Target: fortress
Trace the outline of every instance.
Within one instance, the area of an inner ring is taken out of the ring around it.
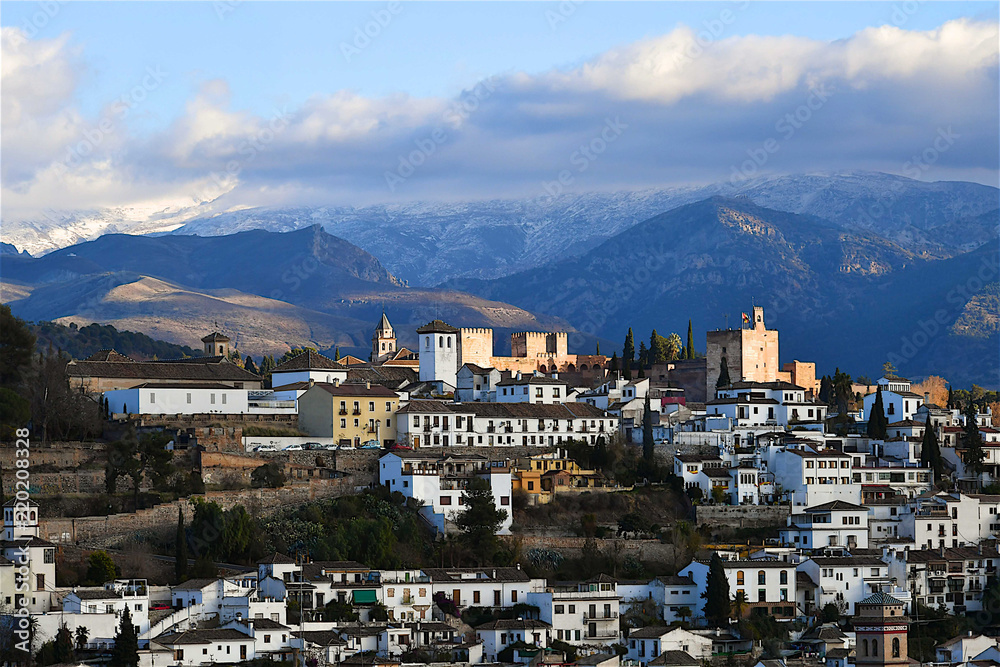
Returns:
[[[544,373],[560,372],[602,376],[608,359],[602,355],[580,355],[568,353],[568,334],[564,332],[518,332],[511,335],[511,356],[494,356],[493,330],[489,328],[456,328],[440,320],[435,320],[417,329],[421,381],[441,381],[454,386],[458,369],[467,364],[504,371],[530,373],[537,371]]]

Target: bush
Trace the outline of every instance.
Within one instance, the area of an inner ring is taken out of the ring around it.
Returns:
[[[284,471],[281,465],[275,461],[271,461],[255,469],[251,475],[251,486],[254,488],[280,488],[284,486],[285,480],[285,476]]]

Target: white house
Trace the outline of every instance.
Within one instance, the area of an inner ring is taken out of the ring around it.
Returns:
[[[514,567],[462,568],[426,568],[423,573],[430,578],[432,594],[442,593],[460,609],[469,606],[481,606],[497,608],[509,607],[525,602],[530,591],[543,588],[543,581],[530,579],[518,566]]]
[[[797,569],[808,574],[817,585],[818,593],[816,603],[820,610],[829,603],[836,605],[842,614],[854,616],[856,604],[873,593],[888,589],[891,583],[888,564],[875,556],[853,556],[849,555],[814,556],[799,563]]]
[[[311,349],[307,349],[302,353],[276,366],[271,372],[271,386],[277,388],[300,383],[307,383],[311,380],[317,383],[333,384],[334,382],[345,383],[348,378],[348,369],[341,364]]]
[[[128,389],[118,389],[104,392],[110,412],[114,414],[137,414],[160,415],[189,414],[244,414],[249,413],[248,390],[235,388],[224,384],[154,383],[144,383]]]
[[[647,665],[665,652],[674,651],[681,651],[700,660],[709,660],[712,656],[712,640],[708,637],[691,632],[682,628],[659,626],[649,626],[632,630],[629,634],[626,645],[628,650],[627,657],[643,665]]]
[[[884,414],[889,423],[907,420],[915,419],[919,409],[924,404],[925,396],[910,391],[911,384],[908,379],[892,376],[879,378],[877,385],[881,390]],[[877,391],[864,396],[864,415],[870,419],[878,392]]]
[[[806,389],[788,382],[777,381],[773,382],[739,382],[717,389],[716,398],[708,401],[706,405],[708,415],[728,418],[735,427],[761,426],[787,426],[791,424],[822,423],[826,416],[827,405],[816,399],[806,399]]]
[[[572,387],[567,382],[555,376],[551,377],[538,374],[524,374],[517,372],[512,378],[501,380],[496,386],[495,402],[506,403],[560,404],[566,401]]]
[[[459,402],[495,402],[497,398],[497,385],[502,379],[502,372],[493,367],[484,368],[472,363],[466,363],[458,370],[455,400]]]
[[[842,501],[835,501],[807,508],[798,513],[791,514],[787,520],[787,526],[778,533],[783,544],[804,549],[816,549],[828,547],[839,547],[867,549],[869,544],[869,510],[865,507]]]
[[[769,457],[768,466],[773,473],[775,484],[795,506],[812,506],[839,500],[858,505],[861,501],[861,485],[853,482],[852,467],[852,456],[836,450],[822,447],[814,443],[799,442],[780,448]]]
[[[796,564],[781,560],[753,559],[755,560],[724,560],[723,565],[732,596],[742,591],[751,605],[755,603],[796,603]],[[701,590],[706,590],[709,562],[694,561],[677,574],[693,579]]]
[[[528,593],[528,603],[539,607],[541,619],[550,625],[554,639],[577,645],[610,645],[619,642],[620,597],[617,591],[617,583],[615,579],[602,574],[587,581],[573,584],[547,585],[543,591]]]
[[[476,638],[483,644],[483,652],[486,662],[499,662],[498,656],[504,649],[513,644],[520,642],[539,648],[544,648],[548,647],[550,626],[543,621],[531,619],[501,619],[475,627]]]
[[[215,629],[197,629],[161,635],[153,639],[156,643],[173,652],[173,666],[194,667],[207,664],[230,664],[252,660],[256,657],[254,638],[234,628],[219,628]]]
[[[19,500],[13,498],[3,504],[3,532],[0,544],[0,600],[9,609],[26,608],[33,613],[49,611],[52,607],[52,593],[56,583],[55,561],[56,545],[40,538],[38,503],[32,500]]]
[[[439,532],[445,533],[451,530],[450,525],[464,509],[466,492],[470,479],[477,478],[488,481],[492,491],[496,507],[507,513],[497,534],[508,534],[512,521],[511,501],[512,485],[510,461],[491,461],[480,455],[442,456],[412,451],[401,451],[387,454],[379,460],[379,482],[391,491],[399,491],[406,497],[422,501],[423,505],[419,511]]]

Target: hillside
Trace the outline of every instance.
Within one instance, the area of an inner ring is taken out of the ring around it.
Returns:
[[[256,231],[211,238],[192,236],[158,237],[112,235],[36,257],[6,255],[2,259],[3,293],[16,315],[29,320],[111,324],[120,329],[138,330],[167,341],[194,346],[206,332],[218,328],[234,333],[241,352],[255,354],[282,353],[292,346],[311,345],[323,349],[339,346],[345,351],[367,356],[371,332],[384,307],[389,312],[403,344],[415,344],[415,328],[438,316],[457,325],[492,326],[503,332],[518,329],[550,330],[563,325],[552,318],[539,319],[522,309],[451,290],[408,288],[368,253],[315,227],[284,234]]]
[[[455,280],[449,286],[564,318],[576,327],[619,341],[630,324],[642,338],[651,330],[684,332],[690,317],[696,331],[725,327],[728,312],[730,326],[738,326],[740,315],[754,303],[764,306],[767,325],[781,330],[781,359],[815,360],[822,374],[841,366],[856,374],[874,374],[890,355],[895,355],[901,372],[918,376],[935,372],[960,385],[974,382],[995,387],[1000,373],[995,328],[984,336],[956,336],[948,330],[974,295],[957,296],[954,288],[970,282],[980,268],[997,276],[997,250],[990,245],[954,259],[930,261],[879,236],[862,230],[846,231],[820,219],[761,208],[744,199],[713,198],[658,215],[618,235],[584,255],[492,281]],[[939,310],[946,324],[912,354],[906,343],[929,317],[932,321]]]
[[[62,351],[75,359],[85,358],[102,349],[113,349],[135,360],[161,359],[173,359],[188,356],[202,356],[202,350],[157,340],[144,334],[125,330],[119,331],[114,326],[94,324],[81,327],[74,325],[64,325],[53,322],[44,321],[29,324],[29,328],[36,337],[36,349],[43,352],[49,348]]]

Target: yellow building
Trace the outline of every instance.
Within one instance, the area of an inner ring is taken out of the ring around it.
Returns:
[[[399,398],[396,393],[380,385],[368,383],[338,383],[315,383],[298,398],[299,428],[310,436],[333,439],[334,443],[356,447],[373,440],[382,445],[393,444],[396,438],[395,413],[398,407]]]
[[[555,493],[590,490],[607,486],[607,481],[601,473],[581,468],[577,462],[557,452],[552,452],[522,459],[512,477],[512,490],[520,489],[529,494],[533,503],[548,503]]]

